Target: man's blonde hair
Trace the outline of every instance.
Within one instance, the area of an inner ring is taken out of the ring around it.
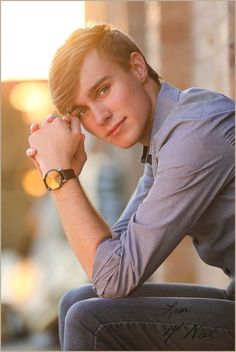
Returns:
[[[120,31],[116,29],[112,29],[110,25],[104,24],[100,24],[92,27],[88,27],[74,31],[65,42],[65,44],[58,49],[52,62],[49,73],[49,85],[53,104],[59,113],[63,115],[71,111],[74,98],[75,90],[78,85],[79,73],[82,62],[86,54],[92,49],[97,49],[99,53],[103,55],[110,60],[119,64],[127,71],[130,67],[130,56],[132,52],[139,52],[143,57],[147,66],[149,76],[159,84],[159,76],[151,67],[147,62],[141,50],[131,38]]]

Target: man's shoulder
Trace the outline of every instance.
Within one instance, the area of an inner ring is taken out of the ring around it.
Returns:
[[[234,117],[235,103],[229,98],[221,93],[205,89],[193,87],[183,91],[179,91],[178,98],[172,106],[168,113],[162,115],[161,123],[159,124],[159,128],[153,136],[152,147],[155,156],[162,154],[166,156],[166,153],[178,156],[181,154],[191,157],[199,151],[203,153],[212,149],[214,153],[218,147],[230,141],[232,146],[234,139],[234,128],[235,122]]]
[[[197,126],[194,123],[198,124],[202,120],[206,120],[210,117],[218,116],[220,115],[224,116],[226,112],[232,114],[234,113],[235,107],[234,101],[222,93],[203,88],[193,87],[183,90],[178,89],[167,82],[163,82],[161,90],[158,96],[155,123],[153,131],[153,136],[169,129],[175,128],[176,124],[182,127],[184,122],[194,122],[191,126],[193,128]],[[207,121],[211,123],[211,118]]]
[[[234,120],[235,104],[233,100],[221,93],[212,91],[207,89],[193,87],[186,90],[180,91],[179,97],[171,111],[165,116],[159,129],[156,137],[160,137],[163,133],[168,135],[178,127],[178,132],[182,134],[182,129],[186,129],[190,132],[200,133],[200,127],[205,129],[207,125],[212,125],[212,128],[222,123],[227,119],[232,119]]]
[[[235,121],[234,120],[234,111],[235,109],[234,102],[229,98],[220,93],[198,88],[193,88],[181,92],[179,99],[174,108],[166,117],[159,130],[154,136],[155,149],[156,153],[164,146],[165,151],[170,148],[174,152],[175,149],[187,150],[192,145],[197,145],[200,143],[206,147],[209,148],[218,141],[219,145],[222,143],[218,138],[232,139]]]
[[[225,111],[234,111],[235,107],[235,104],[233,100],[223,94],[219,92],[212,91],[207,89],[193,87],[186,90],[180,92],[179,99],[172,113],[172,117],[181,118],[196,118],[194,119],[206,118],[210,115],[219,113]]]

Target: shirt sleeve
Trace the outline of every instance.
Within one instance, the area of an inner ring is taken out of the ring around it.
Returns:
[[[126,207],[120,217],[118,221],[113,225],[112,230],[113,238],[118,238],[123,232],[127,230],[127,227],[130,220],[132,216],[137,210],[139,205],[144,199],[147,195],[153,183],[154,179],[153,177],[152,166],[148,164],[145,164],[144,171],[144,172],[138,183],[138,184]]]
[[[119,297],[126,296],[145,281],[162,263],[191,229],[195,222],[199,219],[215,197],[229,181],[233,175],[234,156],[232,145],[216,130],[209,128],[210,124],[202,120],[198,122],[190,120],[186,122],[180,121],[168,132],[165,140],[156,155],[158,162],[157,174],[147,196],[143,198],[142,202],[130,217],[127,228],[117,239],[107,239],[98,246],[94,263],[93,282],[94,288],[99,296],[110,297]]]

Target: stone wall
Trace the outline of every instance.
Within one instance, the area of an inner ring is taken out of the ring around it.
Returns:
[[[200,86],[204,85],[207,88],[222,92],[227,95],[233,97],[234,94],[231,83],[233,76],[231,71],[235,65],[232,61],[230,64],[230,46],[234,47],[234,36],[232,31],[234,18],[233,5],[234,2],[222,1],[197,1],[192,3],[192,34],[193,46],[194,64],[192,65],[193,81],[196,86]]]

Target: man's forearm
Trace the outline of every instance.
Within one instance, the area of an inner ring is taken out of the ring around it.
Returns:
[[[109,227],[96,211],[89,201],[80,183],[76,179],[71,179],[64,184],[62,188],[51,192],[57,208],[65,231],[70,244],[83,268],[87,274],[89,278],[92,278],[93,269],[93,265],[97,247],[101,240],[107,237],[111,237],[111,231]]]

